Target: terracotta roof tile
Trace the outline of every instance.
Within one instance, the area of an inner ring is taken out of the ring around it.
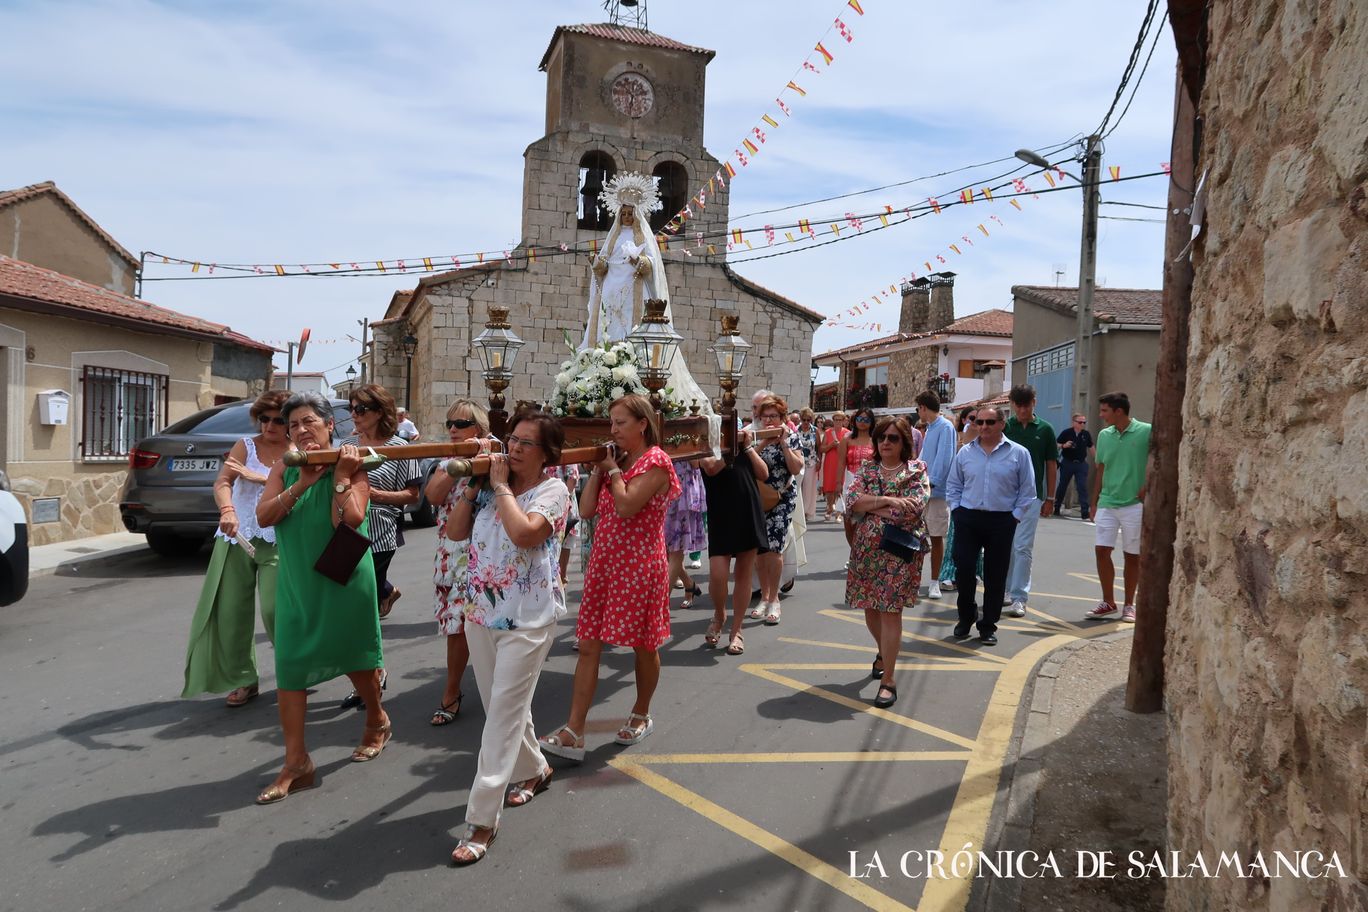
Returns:
[[[41,183],[6,191],[0,191],[0,209],[45,194],[52,194],[90,228],[121,257],[135,267],[139,264],[139,259],[120,244],[51,181]]]
[[[592,24],[564,25],[557,27],[539,64],[539,70],[545,69],[554,47],[560,35],[565,32],[589,35],[630,44],[696,53],[707,55],[710,59],[715,55],[715,51],[689,45],[647,30],[607,23]]]
[[[1109,322],[1128,324],[1157,325],[1162,324],[1162,290],[1152,289],[1097,288],[1094,293],[1094,314],[1097,319]],[[1012,287],[1013,296],[1068,314],[1077,314],[1078,287],[1063,287],[1018,285]]]
[[[67,315],[78,318],[82,314],[124,323],[149,324],[143,331],[157,328],[263,351],[276,351],[272,347],[232,331],[229,327],[160,307],[23,261],[0,255],[0,295],[70,311]]]
[[[928,333],[896,333],[815,355],[817,359],[842,354],[854,354],[887,345],[950,334],[990,336],[1010,338],[1013,334],[1014,315],[1010,312],[1000,309],[992,309],[963,317],[937,331]]]
[[[1012,337],[1013,333],[1014,317],[1011,311],[1000,309],[992,309],[963,317],[942,328],[938,333],[948,333]]]

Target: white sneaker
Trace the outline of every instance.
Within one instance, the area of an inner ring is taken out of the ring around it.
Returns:
[[[1002,607],[1007,607],[1013,604],[1013,599],[1008,594],[1003,597]]]
[[[1011,603],[1010,607],[1008,607],[1005,613],[1009,616],[1018,618],[1026,616],[1026,602],[1018,600]]]
[[[688,569],[701,569],[702,565],[700,560],[690,560],[684,565]]]
[[[930,583],[928,590],[927,598],[931,600],[938,600],[942,598],[942,594],[939,582],[937,580]]]

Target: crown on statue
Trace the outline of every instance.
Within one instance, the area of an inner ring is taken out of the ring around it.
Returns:
[[[599,197],[601,204],[616,215],[625,205],[647,212],[652,212],[663,208],[660,197],[653,178],[634,172],[613,176],[607,182]]]

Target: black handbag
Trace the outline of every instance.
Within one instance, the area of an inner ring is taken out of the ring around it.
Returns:
[[[372,545],[372,540],[344,522],[339,522],[332,536],[314,565],[314,569],[322,575],[342,586],[346,586],[355,569]]]
[[[881,534],[879,546],[880,550],[890,554],[905,562],[909,562],[920,559],[921,553],[919,536],[915,532],[904,529],[895,523],[884,521]],[[880,496],[884,496],[883,482],[881,477],[879,481]]]

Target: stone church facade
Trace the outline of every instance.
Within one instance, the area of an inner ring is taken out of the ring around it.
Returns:
[[[441,426],[449,403],[457,397],[487,398],[472,340],[483,330],[490,305],[507,305],[514,330],[524,341],[509,399],[549,399],[555,372],[569,353],[566,337],[578,344],[584,332],[589,286],[589,242],[604,240],[611,217],[597,207],[597,190],[610,174],[634,171],[657,177],[666,208],[652,220],[656,230],[717,172],[720,162],[702,146],[705,70],[714,53],[645,30],[614,25],[558,26],[539,67],[547,73],[546,135],[526,148],[521,246],[511,258],[426,277],[412,290],[395,293],[383,319],[375,321],[368,376],[398,393],[405,389],[407,363],[399,341],[407,334],[419,340],[412,362],[412,411],[425,437],[446,436]],[[704,392],[718,396],[716,365],[708,349],[719,335],[722,313],[739,313],[741,334],[754,346],[739,393],[769,386],[786,397],[793,408],[808,404],[812,337],[823,316],[738,275],[727,265],[723,240],[728,220],[729,191],[720,187],[684,226],[690,240],[701,231],[718,252],[682,251],[683,234],[671,236],[664,255],[675,330],[684,338],[680,352]],[[536,247],[535,262],[523,254]]]

